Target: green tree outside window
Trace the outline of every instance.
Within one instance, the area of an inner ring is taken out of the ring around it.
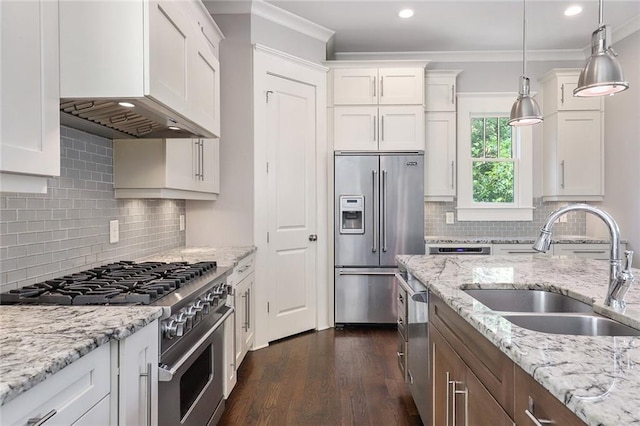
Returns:
[[[515,173],[513,154],[512,128],[508,124],[508,117],[478,117],[471,120],[471,146],[473,189],[473,201],[488,203],[513,203],[515,191],[514,187]]]

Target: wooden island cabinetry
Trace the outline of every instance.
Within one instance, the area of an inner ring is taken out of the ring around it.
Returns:
[[[474,426],[526,426],[540,424],[555,424],[567,426],[585,426],[582,421],[490,342],[435,295],[429,293],[430,342],[430,351],[432,386],[433,425]],[[548,419],[553,423],[544,423]]]

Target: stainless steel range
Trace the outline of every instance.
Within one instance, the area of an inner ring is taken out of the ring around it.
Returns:
[[[159,262],[136,263],[128,261],[121,261],[0,294],[0,304],[107,305],[147,305],[163,307],[163,313],[160,325],[160,339],[158,420],[160,425],[211,425],[217,423],[224,409],[223,386],[224,323],[234,309],[227,305],[227,295],[231,289],[226,284],[226,277],[232,273],[232,268],[218,267],[216,262],[202,262],[191,264],[184,262],[167,263]]]

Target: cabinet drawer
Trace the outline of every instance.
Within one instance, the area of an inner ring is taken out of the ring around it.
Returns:
[[[553,247],[553,254],[556,255],[569,256],[604,260],[608,260],[610,255],[610,248],[609,244],[555,244]],[[621,250],[624,251],[625,246],[621,246]]]
[[[431,324],[435,327],[484,385],[492,396],[503,408],[509,416],[513,417],[514,408],[513,397],[513,376],[514,365],[512,361],[469,324],[450,308],[439,298],[430,292],[430,302],[429,311]]]
[[[584,426],[585,424],[579,418],[525,372],[520,368],[516,366],[515,377],[515,386],[517,390],[515,400],[515,419],[518,426],[523,426],[536,425],[530,416],[533,416],[540,424],[548,424],[543,420],[548,420],[550,424],[569,426]]]
[[[541,253],[536,251],[532,248],[532,244],[493,244],[492,249],[492,255],[513,255],[526,254],[547,255],[551,255],[550,251],[546,253]]]
[[[55,412],[50,421],[53,424],[72,424],[103,399],[110,391],[110,344],[105,344],[79,359],[28,391],[22,394],[2,407],[1,420],[2,425],[26,425],[29,419],[43,418],[49,414]],[[108,417],[101,420],[102,424],[108,424]]]
[[[250,274],[255,271],[255,256],[253,253],[240,260],[239,263],[234,267],[234,271],[228,280],[228,284],[236,286],[239,283]]]

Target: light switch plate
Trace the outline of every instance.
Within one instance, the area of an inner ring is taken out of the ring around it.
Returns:
[[[110,235],[109,242],[112,244],[119,242],[119,221],[117,220],[113,220],[109,222],[109,227]]]
[[[179,214],[179,231],[185,231],[185,216],[181,214],[180,216]]]
[[[445,216],[446,220],[446,224],[453,224],[455,223],[454,212],[446,212]]]

